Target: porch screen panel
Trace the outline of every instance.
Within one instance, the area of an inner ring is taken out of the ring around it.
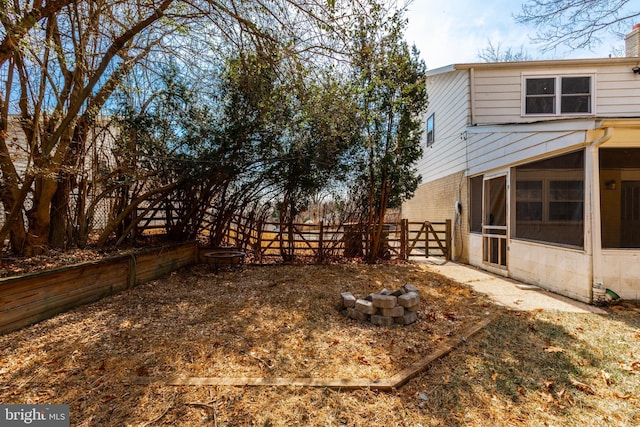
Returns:
[[[484,176],[482,175],[476,177],[470,178],[470,231],[476,233],[482,233],[482,212],[483,190],[483,180]]]
[[[602,242],[603,248],[615,249],[622,248],[640,248],[640,148],[602,148],[599,150],[600,170],[601,222]]]
[[[515,213],[513,237],[523,239],[580,247],[584,246],[584,202],[585,198],[584,167],[584,150],[571,153],[515,167]]]

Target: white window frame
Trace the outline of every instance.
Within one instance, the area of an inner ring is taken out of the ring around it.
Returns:
[[[550,219],[550,208],[552,203],[559,202],[579,202],[583,204],[583,212],[586,208],[585,201],[585,189],[584,191],[585,180],[583,171],[565,170],[559,170],[554,172],[556,176],[552,177],[547,176],[544,172],[536,172],[516,173],[516,187],[518,181],[535,181],[541,183],[541,197],[536,200],[518,197],[517,192],[515,203],[522,202],[536,202],[541,204],[541,214],[542,216],[540,220],[519,220],[518,222],[529,224],[542,224],[546,225],[553,224],[565,224],[568,220],[554,220]],[[554,200],[551,196],[551,181],[578,181],[582,182],[583,190],[583,199],[570,199]]]
[[[521,117],[547,117],[570,116],[594,116],[596,113],[595,91],[596,83],[596,74],[592,71],[578,71],[574,72],[552,73],[545,72],[543,73],[523,73],[521,76]],[[590,99],[589,112],[579,112],[561,113],[562,92],[562,78],[566,77],[590,77]],[[555,81],[555,88],[553,96],[554,97],[555,113],[526,113],[527,89],[527,79],[540,79],[542,78],[553,78]]]
[[[435,112],[428,116],[425,126],[426,133],[425,137],[426,141],[426,146],[429,147],[433,145],[435,141]],[[431,131],[429,131],[429,126],[431,122]],[[431,139],[430,137],[431,134]]]

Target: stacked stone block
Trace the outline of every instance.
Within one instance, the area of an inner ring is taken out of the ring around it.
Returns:
[[[413,323],[417,320],[417,313],[420,301],[420,296],[418,290],[414,285],[406,284],[399,289],[392,291],[385,289],[376,294],[371,294],[365,298],[356,298],[351,292],[343,292],[341,295],[341,308],[344,314],[353,319],[361,321],[367,321],[380,326],[390,326],[395,324],[406,325]]]

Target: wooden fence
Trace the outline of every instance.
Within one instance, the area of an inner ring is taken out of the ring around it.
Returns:
[[[98,261],[85,263],[8,278],[0,279],[0,334],[8,332],[51,317],[57,314],[115,293],[158,278],[181,267],[195,263],[197,259],[198,251],[197,241],[152,249],[138,253],[113,257]]]
[[[234,215],[232,220],[225,228],[226,243],[251,251],[259,259],[266,257],[280,257],[286,252],[294,257],[322,259],[334,256],[356,255],[368,252],[367,241],[362,224],[349,224],[329,225],[321,223],[294,223],[291,229],[276,222],[254,221],[241,215]],[[452,220],[440,222],[411,222],[403,218],[398,223],[384,223],[385,245],[384,251],[392,258],[407,260],[413,257],[424,257],[437,256],[451,259]],[[141,210],[139,214],[143,219],[137,227],[139,233],[166,231],[167,206]],[[205,231],[213,226],[212,215],[206,215],[202,227]],[[176,218],[178,212],[172,212],[171,217]]]
[[[320,260],[334,256],[357,256],[368,251],[368,244],[362,224],[341,224],[337,226],[329,226],[322,224],[293,224],[292,228],[281,228],[279,223],[266,222],[248,223],[238,217],[227,229],[226,241],[237,246],[252,250],[257,257],[281,256],[284,251],[298,257],[312,257]],[[404,219],[397,223],[384,223],[384,249],[391,258],[407,260],[413,257],[425,257],[436,256],[450,259],[452,229],[450,220],[442,222],[412,222]]]

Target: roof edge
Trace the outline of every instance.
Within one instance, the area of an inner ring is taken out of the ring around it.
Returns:
[[[640,64],[640,57],[617,57],[613,58],[595,58],[573,59],[545,60],[522,61],[506,62],[489,62],[467,63],[456,63],[426,71],[428,76],[436,75],[454,71],[460,71],[472,69],[506,69],[550,67],[559,66],[601,65],[632,64]]]

